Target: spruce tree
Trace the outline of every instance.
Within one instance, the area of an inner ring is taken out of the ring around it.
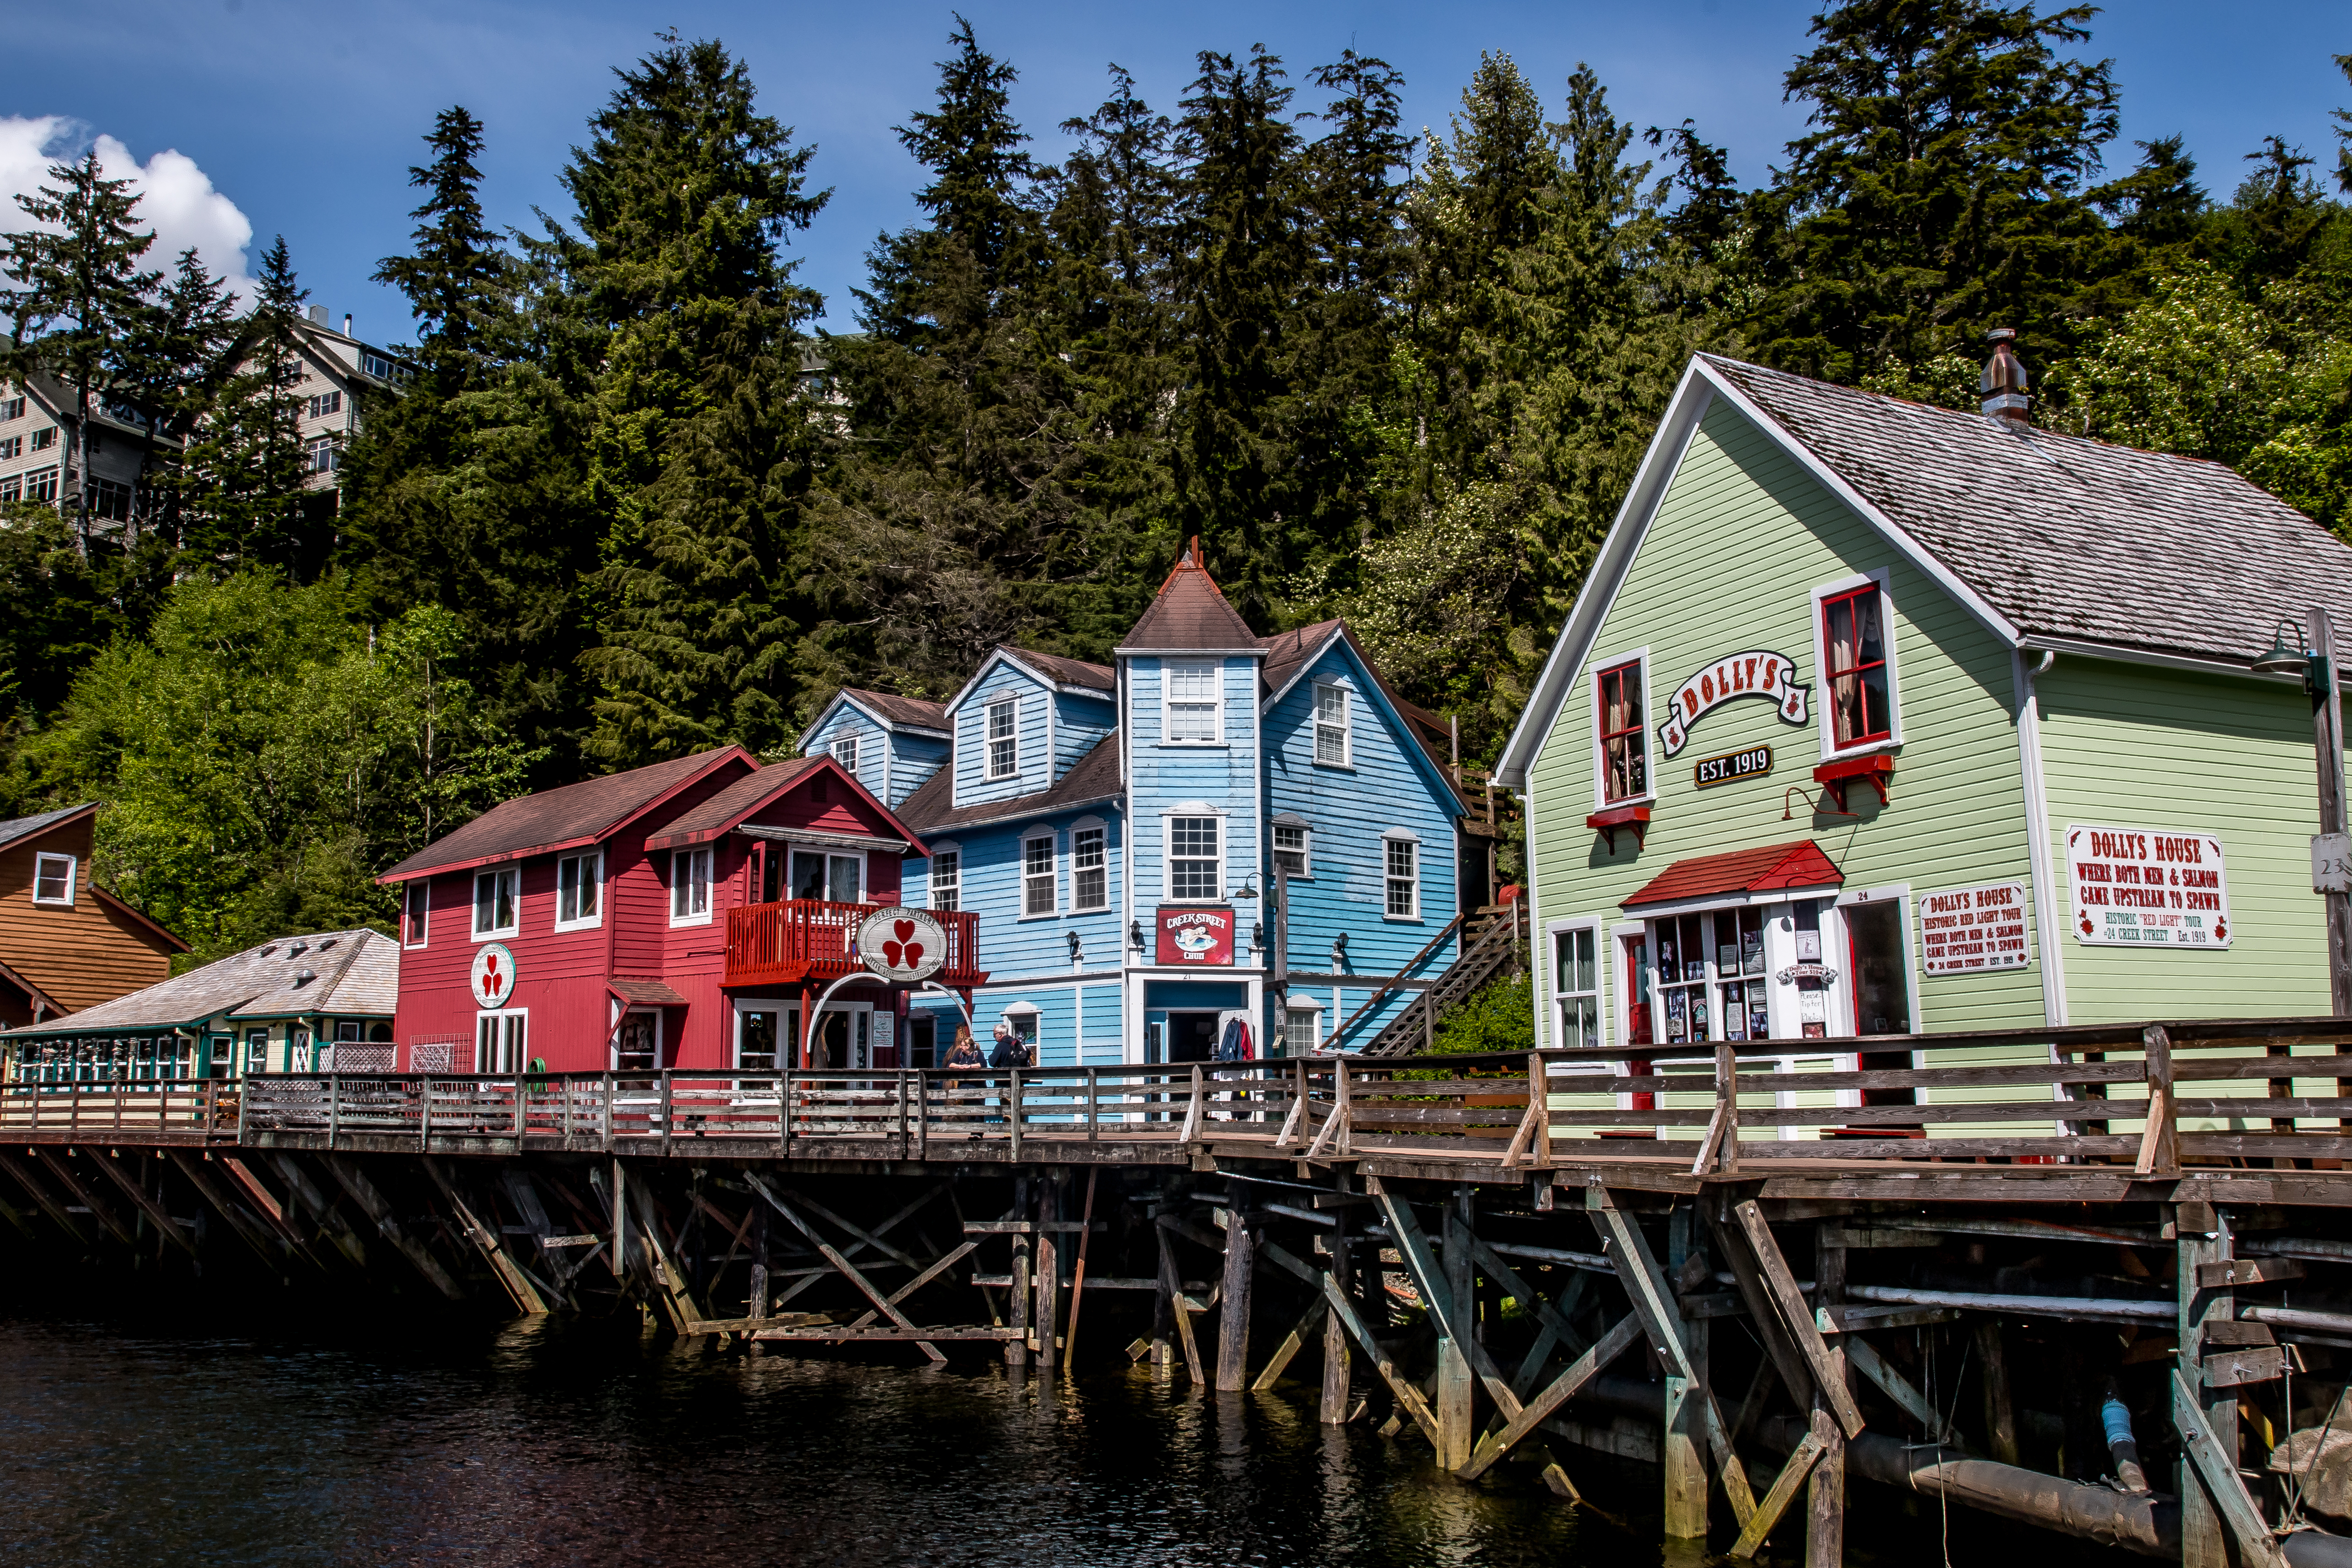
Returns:
[[[182,528],[184,548],[216,570],[268,566],[305,580],[320,570],[331,529],[318,508],[305,504],[304,481],[308,470],[298,428],[302,399],[293,391],[299,364],[297,321],[308,291],[300,288],[282,235],[263,255],[253,304],[226,351],[233,369],[186,447],[187,492]]]
[[[96,484],[87,464],[89,421],[97,398],[123,372],[126,347],[141,329],[160,275],[138,268],[155,236],[136,227],[131,179],[104,176],[94,148],[71,163],[51,165],[47,183],[15,199],[37,227],[0,236],[0,276],[15,283],[0,290],[0,311],[9,319],[9,340],[0,347],[0,371],[20,383],[37,370],[53,375],[72,392],[76,402],[68,429],[60,503],[76,526],[79,546],[86,554],[89,545],[89,497]]]
[[[600,686],[588,754],[626,767],[731,740],[763,748],[783,744],[795,685],[787,658],[805,622],[793,592],[816,422],[796,392],[803,323],[819,305],[777,253],[787,229],[805,226],[830,193],[805,191],[811,148],[794,148],[790,129],[758,110],[750,73],[715,40],[683,44],[673,37],[628,71],[562,173],[584,239],[570,279],[583,310],[607,331],[596,371],[588,437],[588,502],[604,523],[604,565],[594,581],[600,642],[582,660]]]
[[[1958,351],[1976,355],[1984,329],[2013,326],[2044,356],[2072,341],[2077,285],[2102,273],[2106,233],[2084,198],[2117,124],[2111,62],[2075,58],[2094,8],[2077,5],[2042,14],[2032,2],[2006,6],[1989,0],[1845,0],[1812,19],[1817,46],[1786,73],[1786,97],[1807,104],[1811,131],[1788,145],[1790,162],[1774,191],[1788,225],[1773,257],[1773,287],[1755,314],[1761,351],[1773,362],[1843,381]]]

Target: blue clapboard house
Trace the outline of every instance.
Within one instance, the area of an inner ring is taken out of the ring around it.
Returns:
[[[833,755],[919,833],[925,858],[907,861],[906,903],[978,914],[979,967],[990,978],[973,996],[972,1020],[983,1050],[1000,1019],[1034,1043],[1040,1066],[1207,1061],[1238,1019],[1259,1057],[1326,1050],[1352,1013],[1338,1049],[1359,1049],[1412,999],[1400,989],[1361,1012],[1387,976],[1436,977],[1458,953],[1448,924],[1491,894],[1482,844],[1463,854],[1463,801],[1445,765],[1444,724],[1397,698],[1341,621],[1264,637],[1253,633],[1202,566],[1196,542],[1106,666],[1009,647],[999,647],[946,705],[849,689],[835,698],[803,738],[803,751]],[[944,1054],[961,1016],[948,997],[919,993],[909,1013],[908,1064],[927,1065]],[[1287,929],[1286,974],[1274,963],[1276,930]],[[1287,888],[1287,918],[1277,918],[1277,887]]]

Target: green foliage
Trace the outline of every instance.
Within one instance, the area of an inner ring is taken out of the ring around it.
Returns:
[[[27,739],[21,763],[58,800],[101,800],[96,865],[108,884],[193,943],[197,963],[282,932],[389,922],[392,896],[372,882],[375,871],[515,790],[529,758],[479,722],[468,685],[447,672],[457,631],[446,612],[423,609],[377,634],[350,622],[343,592],[331,584],[294,585],[272,571],[253,571],[173,590],[144,639],[121,641],[92,661],[52,724]]]
[[[1440,1021],[1431,1049],[1437,1054],[1529,1051],[1535,1049],[1532,975],[1524,971],[1517,976],[1503,976],[1491,980]]]

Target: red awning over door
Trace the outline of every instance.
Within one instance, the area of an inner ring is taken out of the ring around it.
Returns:
[[[1812,840],[1801,840],[1786,843],[1676,861],[1620,905],[1629,910],[1650,904],[1689,902],[1745,893],[1840,887],[1843,873]]]

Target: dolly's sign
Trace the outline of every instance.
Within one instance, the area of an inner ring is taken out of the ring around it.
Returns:
[[[2206,834],[2071,824],[2066,832],[2074,936],[2084,945],[2227,947],[2231,940],[2223,851],[2220,839]]]
[[[1156,911],[1157,939],[1156,960],[1160,965],[1232,965],[1234,961],[1234,912],[1227,907],[1163,906]]]
[[[1773,703],[1780,721],[1795,727],[1808,723],[1810,686],[1793,682],[1793,663],[1784,656],[1766,650],[1738,653],[1708,664],[1681,683],[1668,700],[1668,719],[1657,729],[1666,757],[1673,758],[1685,746],[1691,727],[1723,703],[1744,698],[1760,698]]]
[[[2029,962],[2024,884],[2011,882],[1927,893],[1916,904],[1924,971],[1929,974],[1964,974],[2022,968]]]

